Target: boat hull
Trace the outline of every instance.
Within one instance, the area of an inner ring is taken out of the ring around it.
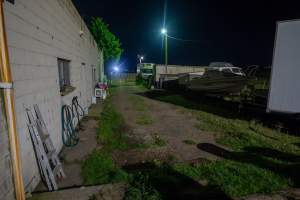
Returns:
[[[198,91],[205,93],[222,94],[226,94],[237,93],[241,91],[245,85],[246,83],[246,77],[238,76],[234,76],[236,77],[214,79],[208,78],[199,78],[192,80],[191,79],[187,85],[187,88],[191,90]]]

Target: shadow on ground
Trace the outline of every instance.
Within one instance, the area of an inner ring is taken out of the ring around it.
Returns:
[[[126,166],[125,165],[124,169],[134,175],[136,182],[134,183],[137,187],[148,188],[153,188],[161,195],[162,199],[187,199],[191,200],[202,199],[211,200],[224,199],[230,199],[225,193],[220,190],[217,186],[203,185],[186,176],[179,173],[173,170],[169,165],[165,164],[158,166],[154,164],[150,163],[139,164]]]
[[[237,118],[238,116],[238,104],[236,103],[229,103],[222,100],[218,98],[211,98],[203,96],[198,95],[194,93],[188,92],[179,92],[177,93],[172,91],[160,90],[151,90],[144,93],[138,93],[138,95],[144,96],[149,98],[152,99],[165,102],[184,107],[190,109],[199,110],[207,112],[218,115],[223,117],[232,118]],[[229,110],[230,112],[227,111]]]
[[[205,143],[201,143],[197,145],[199,149],[223,158],[243,163],[248,163],[256,166],[261,168],[269,170],[279,175],[287,178],[291,180],[296,188],[300,186],[300,175],[299,171],[300,167],[300,156],[295,155],[268,148],[254,147],[248,147],[244,148],[242,152],[231,152],[213,144]]]

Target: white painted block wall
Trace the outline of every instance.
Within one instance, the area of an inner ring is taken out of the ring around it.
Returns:
[[[14,189],[12,173],[11,158],[9,150],[9,145],[7,127],[7,123],[6,123],[4,107],[3,100],[4,99],[0,98],[0,199],[3,200],[9,200],[14,199]],[[2,91],[0,91],[0,97],[3,96]]]
[[[31,141],[27,126],[27,119],[25,108],[32,108],[33,104],[38,104],[45,120],[52,139],[57,150],[60,151],[63,145],[61,138],[61,108],[63,104],[70,104],[73,97],[78,95],[80,103],[84,108],[88,108],[91,104],[91,100],[95,83],[92,77],[92,65],[97,66],[101,61],[101,55],[94,40],[74,6],[70,0],[15,0],[15,4],[5,2],[4,7],[9,50],[15,90],[15,109],[17,117],[17,128],[20,139],[24,181],[27,193],[33,191],[40,181],[39,174]],[[71,61],[70,73],[72,86],[77,88],[75,91],[63,97],[60,95],[57,58],[63,58]],[[79,33],[82,28],[84,34],[81,38]]]
[[[175,74],[188,73],[199,72],[203,72],[207,66],[187,66],[173,65],[169,65],[166,67],[165,65],[161,64],[157,64],[156,67],[156,73],[155,80],[158,81],[159,81],[160,75],[165,74],[170,74],[168,75]]]

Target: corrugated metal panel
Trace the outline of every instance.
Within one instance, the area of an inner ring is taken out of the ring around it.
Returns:
[[[287,113],[300,113],[300,20],[291,21],[279,22],[277,26],[277,30],[274,53],[273,64],[271,78],[271,83],[269,97],[268,107],[268,111],[280,112]]]

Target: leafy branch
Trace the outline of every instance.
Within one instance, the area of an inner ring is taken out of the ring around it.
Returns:
[[[90,25],[91,32],[93,35],[97,43],[99,49],[100,48],[103,52],[104,56],[104,60],[113,59],[119,59],[122,53],[123,53],[123,49],[121,47],[121,43],[119,39],[109,30],[109,25],[104,22],[102,18],[97,17],[93,17],[91,21],[91,27]]]

